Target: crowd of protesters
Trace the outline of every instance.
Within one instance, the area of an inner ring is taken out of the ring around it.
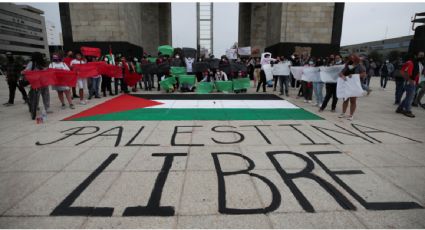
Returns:
[[[157,65],[166,63],[170,66],[186,67],[187,74],[194,74],[198,82],[226,81],[238,78],[250,78],[257,93],[261,88],[264,93],[269,86],[275,92],[278,88],[280,96],[289,96],[289,87],[299,88],[297,98],[303,98],[305,103],[312,103],[319,108],[318,112],[323,112],[332,98],[331,111],[335,113],[338,100],[337,95],[337,83],[311,82],[295,79],[290,72],[290,66],[305,66],[316,67],[323,66],[346,65],[338,76],[343,79],[359,73],[363,90],[369,95],[371,91],[369,87],[371,76],[380,76],[380,83],[381,89],[385,89],[390,78],[394,80],[396,88],[394,104],[398,105],[396,112],[411,117],[415,117],[411,111],[411,106],[420,106],[425,107],[420,101],[425,93],[425,81],[423,64],[424,53],[420,52],[413,56],[407,56],[403,59],[392,63],[387,60],[379,66],[373,59],[363,56],[351,55],[343,59],[338,53],[327,57],[314,57],[307,55],[278,56],[274,58],[268,53],[262,59],[254,57],[230,60],[224,55],[219,59],[219,66],[233,63],[244,66],[245,70],[231,71],[225,71],[219,68],[206,68],[201,71],[195,71],[194,65],[207,60],[203,58],[183,57],[178,52],[172,56],[158,54],[155,61]],[[149,54],[141,57],[108,56],[96,57],[85,57],[79,52],[68,51],[65,56],[57,53],[52,55],[50,64],[48,64],[40,53],[33,53],[30,61],[25,65],[16,62],[11,53],[6,53],[7,63],[3,69],[7,77],[7,82],[9,86],[9,100],[3,106],[10,106],[14,104],[16,88],[21,92],[24,101],[28,102],[28,96],[24,88],[25,84],[21,77],[23,70],[42,70],[48,68],[72,70],[74,64],[83,64],[95,61],[104,61],[110,64],[121,66],[123,75],[127,72],[142,74],[142,65],[149,63]],[[80,105],[84,105],[93,98],[100,98],[102,93],[104,97],[116,95],[120,93],[130,93],[129,88],[123,78],[113,78],[105,76],[98,75],[87,78],[77,79],[76,87],[60,86],[53,86],[51,90],[56,90],[63,110],[68,102],[69,108],[74,109],[73,99],[78,99]],[[154,74],[144,73],[142,79],[132,86],[132,91],[136,92],[138,87],[142,90],[150,91],[154,89],[161,90],[160,81],[170,74],[168,70]],[[350,98],[342,102],[342,112],[339,117],[352,120],[357,104],[356,98]],[[40,92],[46,113],[51,113],[49,87],[41,87]],[[273,80],[267,81],[263,67],[268,64],[275,65],[279,64],[280,71],[274,71]],[[345,115],[349,106],[349,114]],[[214,59],[211,55],[208,59]],[[325,87],[325,95],[322,94]],[[315,99],[313,103],[313,94]]]

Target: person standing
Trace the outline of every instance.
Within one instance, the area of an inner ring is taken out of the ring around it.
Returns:
[[[425,93],[425,87],[424,60],[424,56],[422,51],[421,53],[419,53],[417,60],[417,68],[418,72],[417,75],[418,75],[415,80],[417,85],[418,85],[419,90],[416,95],[416,96],[412,105],[416,107],[419,105],[425,109],[425,105],[421,103],[421,100]]]
[[[111,96],[115,95],[112,93],[111,78],[112,77],[108,76],[102,75],[101,87],[101,91],[102,91],[104,97],[106,97],[107,96],[106,91],[109,91],[109,95]],[[108,64],[109,64],[109,59],[106,57],[104,57],[104,61]]]
[[[261,66],[260,61],[258,58],[255,58],[254,71],[253,76],[254,74],[254,88],[256,88],[258,83],[260,79]]]
[[[74,58],[74,56],[72,51],[68,51],[67,54],[68,55],[64,58],[64,62],[69,68],[71,65],[71,63]],[[76,87],[74,87],[76,86],[72,87],[72,94],[73,98],[78,98],[78,95],[76,93]]]
[[[77,78],[77,87],[79,91],[80,105],[85,105],[86,103],[85,99],[84,98],[84,88],[88,88],[87,85],[87,79],[85,78]],[[71,70],[75,64],[86,64],[86,62],[83,58],[81,54],[82,53],[76,53],[75,58],[75,59],[71,61]]]
[[[33,52],[31,56],[31,60],[27,65],[24,71],[33,71],[42,70],[46,68],[46,63],[41,53],[39,52]],[[43,102],[44,108],[47,114],[48,113],[52,113],[52,111],[50,108],[50,100],[49,87],[47,86],[39,88],[40,95],[39,93],[38,95],[37,93],[38,97],[41,95]]]
[[[277,91],[276,90],[278,83],[279,75],[275,75],[273,72],[273,91]],[[276,64],[277,64],[281,61],[279,55],[276,59],[276,61],[271,62],[272,67]]]
[[[124,79],[127,77],[127,73],[129,72],[129,66],[127,62],[126,63],[126,59],[123,55],[123,57],[121,57],[121,61],[119,65],[121,68],[122,74],[122,78],[119,78],[119,83],[121,90],[121,92],[128,94],[129,92],[127,85]]]
[[[340,72],[339,77],[346,81],[346,77],[351,78],[353,74],[358,74],[360,75],[360,79],[366,76],[366,71],[364,67],[360,63],[360,58],[356,55],[352,54],[351,56],[350,54],[349,60],[342,71]],[[345,116],[348,120],[352,121],[354,117],[353,116],[357,106],[356,101],[357,101],[357,97],[348,97],[343,103],[342,112],[339,116],[339,118],[344,118]],[[345,114],[347,110],[349,103],[350,105],[350,114],[347,118]]]
[[[387,84],[388,78],[394,70],[394,69],[393,65],[388,61],[390,60],[386,60],[386,61],[381,67],[380,71],[381,79],[380,84],[381,82],[381,88],[384,89],[385,89]]]
[[[376,62],[371,58],[369,61],[369,69],[367,75],[366,85],[369,87],[370,86],[370,82],[372,77],[376,75],[375,74],[377,66]]]
[[[99,91],[101,76],[102,75],[98,75],[90,77],[91,79],[91,83],[89,91],[89,96],[88,98],[90,101],[93,96],[96,98],[100,98]],[[90,57],[89,62],[95,62],[96,60],[96,58],[94,57]]]
[[[320,108],[322,106],[323,100],[323,88],[324,84],[321,80],[320,78],[316,81],[312,82],[313,86],[313,90],[316,100],[316,104],[314,104]],[[321,60],[315,63],[317,64],[313,66],[318,66],[323,65],[323,63]]]
[[[284,91],[287,97],[288,95],[289,97],[289,88],[288,90],[289,84],[289,79],[291,62],[283,56],[281,57],[280,58],[281,62],[278,62],[280,63],[274,65],[273,72],[273,74],[277,76],[280,88],[280,95],[284,95]]]
[[[332,96],[331,112],[335,112],[338,100],[336,90],[337,92],[337,83],[335,82],[328,82],[325,84],[326,90],[326,94],[322,104],[319,110],[319,112],[321,112],[326,108],[329,101]],[[329,63],[328,61],[328,66],[339,65],[343,65],[342,60],[340,55],[335,55],[333,59],[331,56]]]
[[[257,86],[257,88],[256,92],[258,92],[262,84],[263,88],[263,92],[266,92],[266,75],[264,70],[264,66],[271,63],[273,61],[275,61],[275,59],[271,58],[270,54],[269,53],[264,55],[264,58],[261,59],[261,63],[260,80]]]
[[[395,82],[395,100],[394,105],[396,105],[400,104],[402,96],[404,91],[404,87],[406,83],[406,81],[403,76],[401,72],[402,70],[402,66],[403,66],[401,61],[400,61],[396,63],[395,70],[394,69],[393,75]]]
[[[23,65],[14,59],[14,58],[11,52],[7,52],[6,54],[7,62],[5,70],[6,68],[6,78],[9,88],[9,97],[8,102],[3,104],[5,106],[10,106],[14,105],[14,103],[16,88],[18,88],[22,95],[22,97],[25,103],[28,101],[28,96],[26,92],[24,87],[18,83],[20,73],[23,69]]]
[[[307,103],[312,103],[313,86],[312,82],[308,82],[303,80],[301,80],[301,86],[300,91],[302,88],[302,94],[304,98],[304,102]],[[314,58],[310,57],[308,61],[306,62],[305,66],[314,66]]]
[[[419,52],[418,54],[415,62],[412,62],[412,60],[408,60],[403,66],[401,71],[403,76],[406,80],[407,81],[405,87],[406,96],[405,97],[397,108],[396,113],[400,113],[408,117],[414,118],[415,116],[411,111],[412,102],[413,102],[415,94],[416,88],[416,80],[419,76],[420,66],[420,60],[423,60],[424,56],[424,52]]]
[[[54,85],[56,86],[52,86],[52,89],[57,91],[59,99],[62,105],[61,108],[64,109],[66,108],[64,98],[64,93],[66,97],[68,102],[71,109],[75,109],[75,108],[72,102],[71,93],[70,87],[66,86],[60,86]],[[49,68],[66,70],[70,70],[69,68],[61,59],[58,54],[54,54],[52,57],[52,63],[50,63]]]

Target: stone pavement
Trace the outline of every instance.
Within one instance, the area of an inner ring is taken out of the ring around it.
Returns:
[[[338,113],[324,112],[319,114],[316,107],[295,98],[297,91],[292,89],[287,100],[324,118],[318,121],[112,121],[60,121],[65,118],[110,98],[95,99],[85,106],[76,105],[76,110],[61,110],[56,93],[51,90],[51,102],[53,111],[45,124],[34,124],[17,91],[16,106],[0,108],[0,228],[425,228],[425,134],[425,109],[413,108],[417,117],[413,119],[394,113],[394,83],[390,81],[388,90],[378,90],[378,79],[372,79],[372,95],[358,99],[358,108],[353,122],[337,118]],[[8,95],[6,81],[0,81],[0,97],[4,103]],[[116,131],[104,132],[119,126],[123,127],[122,138],[118,140]],[[223,132],[212,131],[214,126],[227,126],[218,128]]]

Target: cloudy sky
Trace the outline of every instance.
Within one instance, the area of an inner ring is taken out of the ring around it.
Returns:
[[[408,35],[412,35],[410,19],[416,12],[425,12],[425,3],[345,3],[341,44],[346,45]],[[237,40],[238,24],[238,3],[214,3],[214,55],[219,56]],[[196,10],[195,3],[172,3],[172,20],[173,46],[180,47],[186,46],[191,47],[196,47]],[[56,23],[56,27],[59,33],[60,29],[60,23],[58,3],[21,3],[31,5],[40,9],[44,10],[46,19]]]

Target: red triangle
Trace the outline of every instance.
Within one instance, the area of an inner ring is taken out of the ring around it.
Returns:
[[[69,117],[68,117],[63,120],[70,120],[83,117],[106,114],[125,111],[130,110],[138,109],[148,107],[159,105],[164,103],[151,100],[141,98],[132,96],[130,95],[124,94],[117,97],[100,104]]]

